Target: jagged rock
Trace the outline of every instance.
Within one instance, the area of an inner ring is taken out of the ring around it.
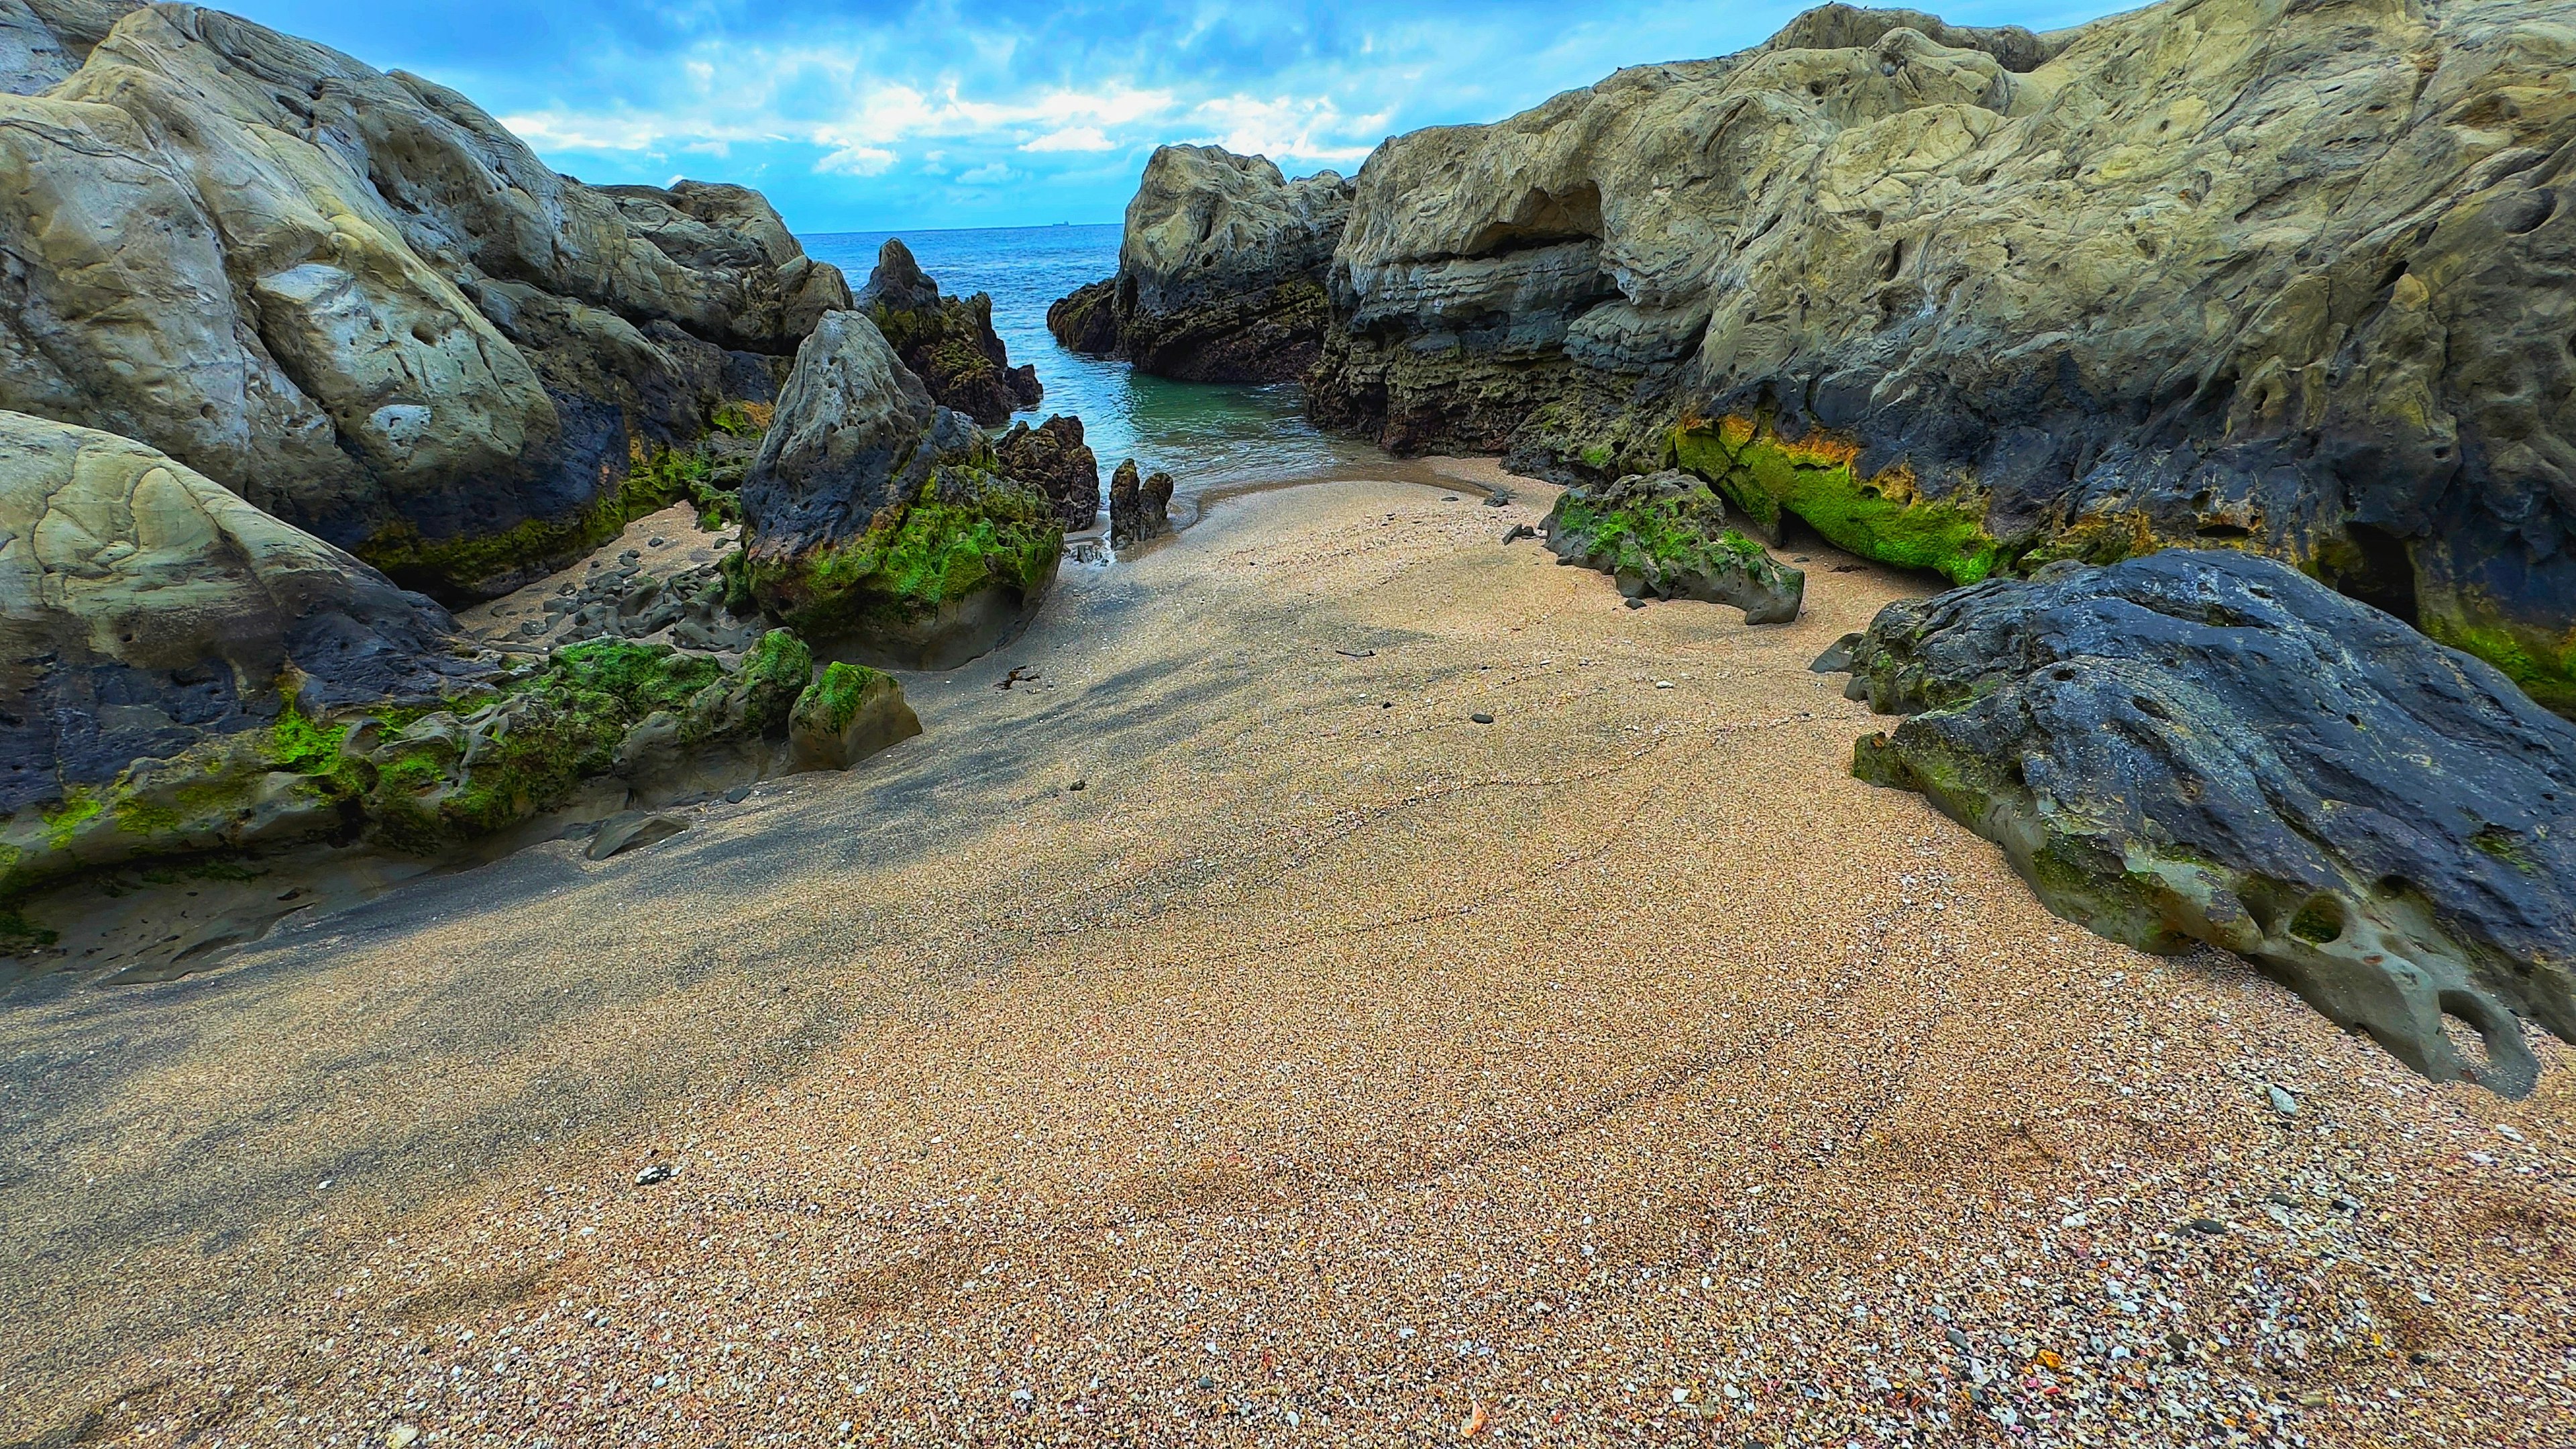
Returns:
[[[2244,552],[2173,550],[2103,568],[2059,562],[2028,582],[2001,579],[1883,610],[1853,652],[1851,694],[1906,721],[1858,745],[1855,774],[1915,791],[1998,846],[2050,909],[2121,943],[2164,953],[2204,940],[2254,960],[2343,1026],[2365,1032],[2433,1080],[2475,1080],[2512,1097],[2529,1092],[2537,1068],[2515,1015],[2576,1040],[2576,727],[2536,706],[2501,673],[2279,563]]]
[[[1725,505],[1705,481],[1690,473],[1669,470],[1647,475],[1631,475],[1606,484],[1571,487],[1562,493],[1542,524],[1550,550],[1562,559],[1612,575],[1625,597],[1688,598],[1738,607],[1750,624],[1786,623],[1797,618],[1803,599],[1803,572],[1777,563],[1760,544],[1729,524]]]
[[[1068,530],[1088,529],[1100,513],[1100,484],[1097,460],[1084,441],[1083,425],[1077,416],[1050,416],[1037,429],[1018,423],[997,443],[998,464],[1005,475],[1038,489],[1055,503],[1058,515]]]
[[[933,400],[988,425],[1000,425],[1015,411],[1036,407],[1044,394],[1033,365],[1010,366],[1007,349],[992,328],[990,294],[979,293],[969,298],[943,297],[900,238],[889,238],[881,247],[879,261],[857,299],[856,308],[867,313],[904,364],[922,380]]]
[[[937,405],[867,317],[854,311],[827,313],[800,349],[762,449],[740,493],[746,549],[728,558],[728,578],[737,602],[756,605],[827,649],[900,667],[951,668],[1014,636],[1042,604],[1061,557],[1064,531],[1051,498],[1002,475],[992,445],[966,416]]]
[[[0,97],[0,233],[11,240],[0,281],[0,406],[137,438],[240,493],[265,510],[446,598],[490,597],[597,543],[622,523],[631,450],[703,432],[729,379],[768,371],[759,354],[785,354],[826,307],[849,305],[838,271],[805,259],[757,194],[724,187],[606,193],[559,176],[462,95],[217,12],[167,4],[125,13],[66,78],[42,94]],[[32,15],[113,10],[45,2]],[[76,15],[48,33],[87,35]]]
[[[837,661],[829,665],[797,701],[790,723],[790,770],[843,770],[871,755],[923,732],[918,717],[905,700],[900,683],[880,671]]]
[[[1115,471],[1110,490],[1110,530],[1112,545],[1137,542],[1170,532],[1168,509],[1175,483],[1169,474],[1158,471],[1142,480],[1135,460],[1124,460]]]
[[[1049,307],[1048,327],[1069,349],[1128,358],[1142,371],[1184,380],[1251,382],[1295,380],[1315,364],[1331,314],[1323,280],[1351,205],[1352,185],[1330,170],[1290,182],[1272,161],[1208,146],[1163,146],[1154,153],[1126,213],[1118,276],[1083,288]]]
[[[2576,136],[2567,0],[2464,0],[2438,5],[2174,0],[2047,35],[1950,27],[1915,12],[1826,7],[1756,49],[1716,60],[1632,68],[1495,125],[1432,128],[1385,142],[1364,165],[1331,277],[1337,319],[1307,398],[1316,418],[1408,450],[1473,447],[1570,480],[1679,464],[1710,478],[1758,524],[1793,513],[1848,550],[1966,582],[2071,556],[2104,563],[2172,543],[2237,542],[2294,562],[2498,664],[2546,703],[2576,709],[2576,490],[2576,362],[2565,299],[2576,286],[2576,227],[2560,160]]]

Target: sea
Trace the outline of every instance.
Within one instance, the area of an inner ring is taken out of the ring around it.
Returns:
[[[1372,446],[1322,433],[1305,420],[1298,384],[1236,385],[1175,382],[1138,373],[1126,362],[1083,357],[1058,345],[1044,324],[1048,305],[1079,287],[1114,274],[1122,229],[1115,225],[815,234],[798,238],[810,255],[841,267],[855,291],[864,284],[885,239],[899,235],[945,294],[991,294],[994,326],[1015,364],[1033,363],[1045,391],[1041,404],[1017,417],[1034,424],[1053,413],[1079,416],[1105,483],[1121,459],[1134,458],[1143,472],[1167,471],[1175,478],[1175,519],[1194,517],[1200,498],[1212,492],[1340,472],[1385,458]]]

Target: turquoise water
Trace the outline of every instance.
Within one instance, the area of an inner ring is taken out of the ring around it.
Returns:
[[[1053,412],[1080,416],[1105,481],[1120,459],[1133,457],[1147,473],[1159,469],[1174,475],[1177,499],[1191,503],[1210,490],[1311,475],[1383,459],[1375,448],[1320,433],[1302,415],[1302,395],[1296,383],[1256,386],[1180,383],[1138,374],[1128,364],[1084,357],[1059,347],[1044,326],[1047,305],[1084,284],[1115,273],[1120,233],[1118,226],[1063,226],[1038,228],[820,234],[799,238],[811,255],[844,268],[854,290],[863,285],[885,238],[900,234],[923,268],[951,295],[992,294],[995,327],[1015,363],[1034,363],[1046,394],[1039,408],[1020,415],[1033,423]]]

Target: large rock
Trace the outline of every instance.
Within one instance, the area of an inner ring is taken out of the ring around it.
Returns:
[[[895,744],[923,733],[920,721],[905,699],[899,681],[877,670],[837,661],[831,663],[798,700],[790,721],[790,766],[797,770],[843,770]]]
[[[993,445],[968,417],[936,404],[865,314],[828,312],[800,349],[766,440],[740,493],[745,549],[728,561],[734,596],[794,628],[830,655],[894,667],[947,669],[1015,635],[1043,603],[1061,559],[1064,530],[1053,499],[1002,474]]]
[[[1169,506],[1176,482],[1168,473],[1158,471],[1148,476],[1141,475],[1135,459],[1122,460],[1114,473],[1109,496],[1110,535],[1113,546],[1147,540],[1170,532]]]
[[[2576,216],[2560,174],[2576,128],[2576,5],[2569,1],[2173,0],[2051,35],[1951,27],[1915,12],[1826,7],[1761,47],[1722,59],[1629,69],[1495,125],[1433,128],[1385,142],[1364,165],[1332,274],[1336,319],[1309,403],[1318,419],[1407,449],[1482,448],[1563,477],[1606,477],[1680,462],[1716,482],[1758,522],[1792,512],[1848,550],[1969,581],[2070,556],[2104,563],[2176,542],[2234,541],[2288,559],[2498,664],[2546,703],[2576,707],[2575,447]]]
[[[1059,301],[1049,309],[1049,329],[1074,350],[1127,357],[1142,371],[1184,380],[1256,383],[1296,379],[1315,364],[1331,313],[1322,282],[1351,205],[1352,184],[1330,170],[1290,182],[1273,162],[1208,146],[1158,147],[1127,210],[1118,274]]]
[[[838,272],[804,258],[757,194],[722,187],[608,194],[559,176],[462,95],[215,12],[168,4],[125,14],[76,71],[40,95],[0,96],[0,228],[15,241],[0,277],[0,406],[125,435],[154,446],[280,517],[450,598],[494,594],[597,542],[623,520],[622,487],[637,452],[699,434],[739,381],[767,388],[765,354],[786,355],[820,312],[849,302]]]
[[[858,309],[866,312],[906,366],[921,379],[933,400],[989,426],[1004,423],[1013,412],[1037,406],[1044,394],[1033,365],[1011,366],[1006,347],[992,328],[990,294],[978,293],[969,298],[945,297],[899,238],[889,238],[881,247],[879,261],[856,300]]]
[[[2261,964],[2339,1024],[2365,1032],[2434,1080],[2472,1079],[2513,1097],[2530,1091],[2537,1069],[2517,1016],[2576,1041],[2576,728],[2535,705],[2500,672],[2271,560],[2232,550],[2173,550],[2103,568],[2059,562],[2028,582],[2000,579],[1883,611],[1854,649],[1852,694],[1908,718],[1892,732],[1861,741],[1854,770],[1865,779],[1920,791],[1946,813],[1997,844],[2051,910],[2115,940],[2161,953],[2206,940]]]
[[[1671,470],[1564,490],[1541,525],[1549,547],[1560,559],[1612,575],[1627,597],[1687,598],[1740,608],[1751,625],[1794,621],[1803,601],[1803,572],[1778,564],[1758,542],[1731,525],[1725,505],[1705,481],[1690,473]]]

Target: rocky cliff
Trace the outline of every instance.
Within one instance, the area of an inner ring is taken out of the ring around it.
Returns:
[[[624,520],[633,463],[703,432],[728,401],[766,399],[801,336],[851,296],[837,270],[809,260],[760,196],[738,187],[590,188],[558,175],[464,96],[221,13],[174,5],[131,11],[100,32],[119,7],[45,0],[0,11],[0,58],[25,94],[0,95],[0,406],[146,442],[284,519],[449,599],[491,594],[599,541]]]
[[[1153,154],[1127,210],[1118,273],[1055,303],[1047,314],[1050,330],[1072,350],[1130,358],[1140,370],[1181,380],[1239,382],[1287,381],[1303,375],[1318,358],[1330,315],[1323,281],[1351,204],[1352,184],[1330,170],[1292,182],[1266,157],[1240,156],[1212,146],[1164,146]]]
[[[990,427],[1007,421],[1014,411],[1036,407],[1044,394],[1033,365],[1011,366],[1005,345],[992,328],[992,298],[982,292],[966,298],[944,296],[900,238],[889,238],[881,247],[879,260],[855,302],[868,315],[908,369],[921,379],[933,400]]]
[[[2576,4],[2566,0],[2170,0],[2052,36],[1952,27],[1915,12],[1826,7],[1744,54],[1626,71],[1495,125],[1435,128],[1385,142],[1364,166],[1331,274],[1335,319],[1309,402],[1318,419],[1406,449],[1492,449],[1565,477],[1612,477],[1676,462],[1710,479],[1760,525],[1792,514],[1852,551],[1970,581],[2067,557],[2106,562],[2176,544],[2271,553],[2495,663],[2543,702],[2576,709],[2576,428],[2575,209],[2564,203],[2576,126]]]

